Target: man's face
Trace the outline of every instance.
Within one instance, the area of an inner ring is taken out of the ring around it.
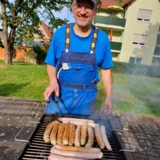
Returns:
[[[74,17],[78,26],[83,27],[85,27],[91,24],[93,19],[97,12],[97,7],[95,6],[94,5],[91,1],[86,2],[86,0],[82,0],[80,1],[73,1],[72,9],[73,11]]]

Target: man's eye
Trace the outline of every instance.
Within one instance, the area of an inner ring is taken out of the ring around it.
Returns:
[[[82,8],[82,5],[81,4],[77,4],[77,8]]]
[[[91,6],[87,6],[88,9],[93,9],[95,7]]]

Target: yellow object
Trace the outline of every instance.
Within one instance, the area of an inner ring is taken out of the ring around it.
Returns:
[[[68,33],[70,33],[70,29],[68,27],[66,31]]]
[[[91,47],[94,48],[95,48],[95,43],[92,43]]]
[[[69,44],[70,43],[70,39],[66,39],[66,43]]]
[[[94,34],[94,38],[97,38],[97,34],[95,32]]]

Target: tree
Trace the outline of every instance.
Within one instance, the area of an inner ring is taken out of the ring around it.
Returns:
[[[14,46],[15,38],[19,39],[18,37],[27,39],[28,38],[32,38],[34,33],[36,33],[40,34],[37,27],[40,21],[38,14],[42,14],[41,15],[44,19],[46,18],[52,28],[57,28],[57,27],[66,23],[66,20],[62,20],[58,18],[56,19],[53,14],[52,10],[56,11],[60,11],[64,6],[68,6],[71,2],[71,0],[65,1],[67,0],[15,0],[0,0],[1,10],[0,19],[2,22],[2,28],[3,40],[5,51],[4,63],[6,64],[10,64],[12,63],[12,59],[14,55]]]

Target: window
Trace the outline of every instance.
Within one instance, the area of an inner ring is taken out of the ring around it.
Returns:
[[[160,56],[160,47],[155,47],[154,54],[155,55]]]
[[[130,63],[134,64],[135,62],[135,58],[134,57],[130,57],[129,63]]]
[[[159,46],[160,44],[160,34],[158,34],[156,44],[156,46]]]
[[[146,41],[147,35],[139,34],[134,34],[133,43],[134,44],[144,46]]]
[[[160,57],[153,57],[152,62],[153,65],[160,65]]]
[[[151,18],[152,12],[152,10],[140,9],[139,8],[138,17],[137,15],[137,20],[140,21],[149,22]]]
[[[130,57],[129,63],[134,64],[141,64],[142,58],[140,57]]]

